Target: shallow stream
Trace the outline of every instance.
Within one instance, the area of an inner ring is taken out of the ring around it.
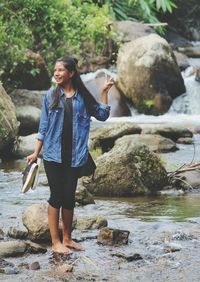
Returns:
[[[153,281],[199,281],[200,277],[200,271],[199,267],[200,259],[199,255],[200,251],[200,193],[195,190],[191,192],[183,195],[159,196],[149,196],[129,198],[98,198],[95,205],[88,205],[84,207],[77,207],[75,210],[75,216],[89,218],[95,216],[104,216],[108,221],[108,226],[114,228],[130,230],[129,245],[121,247],[107,247],[98,245],[94,238],[99,232],[95,230],[82,232],[74,230],[74,238],[79,239],[86,250],[80,253],[75,252],[69,260],[57,259],[52,258],[50,245],[46,254],[34,255],[27,254],[18,258],[8,258],[7,260],[16,264],[38,261],[42,269],[36,271],[24,270],[15,275],[8,275],[0,274],[0,281],[25,281],[28,279],[35,282],[46,281],[140,281],[148,282]],[[0,164],[0,191],[1,195],[0,216],[0,227],[6,232],[10,226],[18,226],[22,225],[21,216],[25,209],[32,204],[47,201],[49,194],[48,187],[41,185],[34,191],[30,191],[25,194],[21,194],[21,173],[25,165],[25,160],[19,160]],[[194,149],[194,145],[179,145],[180,150],[175,152],[161,155],[162,159],[168,163],[168,168],[180,165],[186,162],[190,162],[193,157]],[[72,273],[62,273],[58,270],[58,266],[74,261],[76,258],[77,260]],[[143,259],[129,262],[122,258],[114,256],[119,253],[127,255],[140,254]],[[180,246],[180,251],[174,252],[165,252],[165,246],[168,243],[178,243]],[[197,145],[195,155],[196,160],[200,159],[199,149]],[[45,177],[43,170],[41,170],[40,177],[40,181],[44,181]]]

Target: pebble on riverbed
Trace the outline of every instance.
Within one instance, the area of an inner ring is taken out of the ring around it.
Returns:
[[[138,260],[142,260],[143,258],[140,254],[136,253],[132,255],[128,255],[121,253],[113,253],[112,256],[114,256],[124,259],[129,262],[135,261]]]
[[[8,236],[12,238],[19,239],[25,239],[28,235],[28,230],[24,227],[20,228],[19,226],[18,228],[14,227],[11,226],[8,231]]]
[[[117,245],[121,245],[128,244],[128,239],[130,232],[125,230],[113,229],[106,227],[100,230],[97,240],[98,243],[105,245],[111,245],[109,246]]]
[[[0,229],[0,240],[3,240],[4,238],[4,233],[2,229]]]

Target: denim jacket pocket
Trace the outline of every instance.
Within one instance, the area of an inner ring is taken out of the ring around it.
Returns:
[[[90,121],[90,117],[89,116],[78,113],[77,117],[78,115],[78,123],[82,126],[86,127],[89,126]]]

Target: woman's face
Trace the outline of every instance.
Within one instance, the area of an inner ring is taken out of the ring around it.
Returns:
[[[63,62],[56,62],[54,69],[54,78],[55,80],[58,85],[64,85],[68,84],[72,77],[74,73],[73,71],[71,72],[67,70],[64,66]]]

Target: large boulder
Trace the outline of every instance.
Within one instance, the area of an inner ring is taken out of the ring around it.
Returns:
[[[132,135],[127,135],[120,138],[116,140],[115,144],[119,146],[123,146],[124,143],[129,144],[132,146],[142,145],[146,145],[151,151],[158,152],[167,152],[174,151],[178,148],[176,148],[176,144],[171,140],[167,138],[163,137],[159,135],[153,134],[136,134]]]
[[[34,133],[38,131],[41,109],[43,98],[46,92],[47,91],[41,91],[21,89],[16,89],[9,94],[15,106],[16,110],[17,119],[20,123],[19,131],[19,135],[23,135],[21,136],[28,135]]]
[[[44,60],[39,53],[36,53],[30,50],[26,49],[24,50],[25,56],[25,58],[23,62],[19,63],[14,72],[12,75],[11,79],[12,79],[18,82],[18,87],[25,89],[34,90],[44,90],[49,88],[51,84],[51,80],[48,71],[47,67]]]
[[[134,40],[140,37],[150,35],[148,34],[155,33],[155,32],[152,28],[148,27],[148,26],[138,22],[128,21],[130,20],[127,20],[123,21],[117,21],[115,22],[115,26],[118,32],[120,32],[122,35],[122,41],[125,42],[129,42]]]
[[[140,112],[148,114],[158,114],[167,112],[172,102],[172,99],[185,92],[184,82],[171,47],[166,40],[155,34],[152,34],[148,36],[141,37],[131,42],[124,44],[120,49],[118,54],[117,65],[118,72],[116,82],[117,87],[128,97],[130,98],[137,109]]]
[[[24,136],[20,136],[18,139],[18,145],[15,151],[14,152],[14,156],[16,156],[18,158],[22,158],[26,157],[34,152],[35,145],[37,134],[30,134],[32,135]],[[41,154],[40,155],[41,157]]]
[[[127,105],[124,95],[117,89],[115,85],[113,85],[109,92],[108,99],[108,103],[111,107],[110,116],[112,117],[129,116],[131,115],[129,107]],[[83,76],[83,80],[86,86],[89,90],[94,96],[97,100],[98,101],[100,101],[100,98],[101,90],[105,80],[105,74],[108,74],[109,76],[113,76],[112,75],[109,71],[105,70],[100,70],[93,74],[93,77],[89,77],[89,78]]]
[[[37,90],[17,89],[16,89],[9,93],[9,94],[16,108],[23,106],[33,106],[39,109],[41,109],[43,98],[46,92],[45,90],[41,91]]]
[[[19,131],[19,135],[23,136],[28,135],[34,133],[38,131],[39,124],[41,111],[37,108],[30,105],[28,106],[21,106],[16,108],[16,113],[17,119],[20,123]]]
[[[18,128],[19,124],[16,117],[15,108],[12,102],[10,97],[9,97],[1,84],[0,85],[0,157],[6,158],[12,148],[13,144],[13,143],[18,132]]]
[[[155,192],[160,189],[161,189],[168,183],[166,171],[162,165],[157,155],[152,152],[145,146],[136,146],[132,143],[125,142],[119,145],[117,144],[108,152],[97,158],[96,162],[97,166],[94,176],[89,178],[83,179],[83,184],[92,194],[100,196],[131,196],[139,194],[144,194],[148,192]]]
[[[109,124],[91,131],[90,136],[90,150],[94,149],[98,147],[101,147],[103,152],[105,152],[111,149],[114,145],[115,140],[125,135],[133,134],[137,134],[141,133],[141,128],[136,124],[132,122],[118,122],[120,123]]]

